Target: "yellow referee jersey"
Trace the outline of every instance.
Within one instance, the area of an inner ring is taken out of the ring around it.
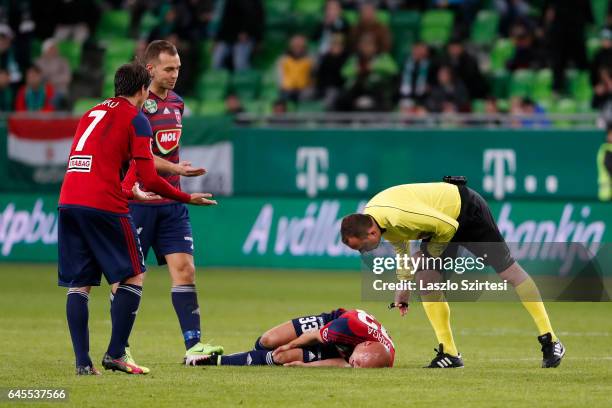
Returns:
[[[389,188],[375,195],[366,205],[363,213],[373,217],[381,228],[385,230],[382,236],[394,246],[399,255],[410,254],[409,247],[409,241],[427,238],[433,243],[447,243],[453,238],[459,226],[457,220],[461,207],[461,201],[458,187],[452,184],[442,182],[438,183],[425,183],[400,185]],[[439,255],[446,245],[430,245],[427,250],[433,255]],[[407,279],[406,272],[398,270],[397,274],[400,279]]]

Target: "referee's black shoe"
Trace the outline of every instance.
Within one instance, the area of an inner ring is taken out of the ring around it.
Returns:
[[[432,360],[429,366],[425,366],[424,368],[463,368],[464,366],[463,361],[460,354],[457,356],[453,356],[449,354],[444,353],[443,344],[439,344],[439,349],[434,349],[437,353],[436,357]]]
[[[553,342],[551,333],[545,333],[544,335],[538,336],[538,340],[542,346],[541,350],[543,354],[542,368],[554,368],[559,366],[563,357],[564,357],[566,350],[562,343],[558,340]]]

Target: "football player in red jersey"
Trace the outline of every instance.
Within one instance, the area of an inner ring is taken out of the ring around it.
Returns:
[[[184,204],[173,199],[164,198],[145,202],[130,201],[130,211],[139,235],[145,260],[151,247],[159,265],[167,264],[172,283],[171,298],[179,323],[186,350],[184,359],[186,363],[199,356],[215,353],[222,354],[224,348],[201,342],[200,309],[197,296],[193,254],[194,246],[192,230],[187,209]],[[144,62],[152,77],[149,98],[144,102],[143,113],[151,124],[154,135],[151,145],[151,149],[154,155],[156,168],[160,175],[176,188],[180,190],[180,176],[200,176],[206,171],[202,168],[192,167],[190,162],[179,161],[179,144],[182,133],[182,117],[184,106],[183,99],[173,91],[177,81],[181,65],[180,57],[174,45],[166,40],[152,41],[147,47],[144,54]],[[131,168],[124,184],[131,185],[137,180],[134,172]],[[146,181],[138,180],[147,189]],[[128,346],[127,352],[132,361],[130,350]]]
[[[313,367],[318,366],[353,367],[358,368],[389,367],[393,365],[395,350],[392,340],[384,328],[373,316],[360,309],[348,310],[340,308],[328,313],[296,318],[270,329],[256,340],[253,350],[224,356],[215,354],[198,358],[191,363],[195,365],[276,365]]]
[[[77,375],[99,375],[89,356],[88,299],[91,286],[99,286],[103,274],[109,284],[119,284],[111,310],[112,330],[110,342],[102,363],[105,369],[117,370],[132,374],[145,374],[148,370],[128,361],[124,348],[132,328],[140,301],[145,268],[139,240],[128,210],[128,199],[158,199],[157,195],[144,193],[135,185],[123,190],[121,180],[130,162],[134,163],[135,170],[149,190],[180,202],[198,205],[212,205],[217,203],[209,198],[210,194],[186,194],[173,187],[156,173],[150,148],[152,133],[149,123],[140,110],[149,93],[150,75],[144,66],[134,63],[121,66],[115,74],[115,97],[106,100],[86,112],[79,122],[71,149],[66,174],[60,191],[58,225],[58,285],[69,287],[66,308],[67,318],[76,359]]]

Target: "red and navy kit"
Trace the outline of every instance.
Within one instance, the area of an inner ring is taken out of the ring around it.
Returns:
[[[109,283],[119,282],[131,276],[144,272],[143,256],[137,234],[128,211],[128,199],[131,192],[122,190],[121,182],[130,161],[135,161],[138,171],[149,184],[152,191],[186,202],[190,196],[174,189],[155,173],[150,146],[152,132],[148,121],[144,115],[125,98],[118,97],[105,100],[84,114],[78,124],[68,160],[67,170],[60,193],[58,225],[59,285],[73,287],[99,285],[103,273]]]
[[[372,316],[362,310],[356,309],[347,311],[321,328],[320,333],[323,343],[328,345],[332,344],[335,345],[342,357],[348,360],[354,349],[359,344],[366,341],[380,342],[390,353],[393,365],[395,350],[393,342],[383,326]]]
[[[193,239],[187,206],[170,199],[163,199],[144,202],[130,201],[130,211],[139,234],[145,259],[152,247],[158,263],[162,265],[166,263],[165,256],[174,253],[182,253],[193,254]],[[184,107],[183,101],[174,91],[169,91],[167,97],[163,99],[151,92],[149,98],[143,106],[143,113],[150,123],[153,134],[151,142],[151,151],[157,156],[174,163],[179,163],[179,144],[182,132],[182,115]],[[132,165],[124,183],[124,188],[131,186],[135,181],[139,181],[143,190],[149,190],[149,185],[136,175]],[[180,175],[165,174],[160,172],[159,175],[176,188],[180,190]]]

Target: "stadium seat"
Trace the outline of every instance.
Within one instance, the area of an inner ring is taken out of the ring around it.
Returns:
[[[42,50],[42,43],[39,39],[35,38],[31,40],[30,47],[30,54],[32,59],[34,60],[38,58],[41,54]]]
[[[589,38],[587,41],[587,56],[589,61],[592,61],[595,55],[599,49],[600,47],[600,42],[599,38],[598,38],[592,37],[594,38]]]
[[[247,70],[245,71],[239,71],[234,73],[231,79],[231,90],[235,93],[244,101],[249,100],[253,100],[258,96],[261,78],[261,74],[255,70]]]
[[[104,39],[105,53],[105,58],[120,59],[125,61],[125,63],[129,62],[133,58],[135,54],[136,42],[133,40],[125,38],[121,39],[115,38],[110,38],[105,40]]]
[[[293,8],[294,12],[300,15],[306,15],[321,16],[324,10],[325,0],[294,0]]]
[[[543,100],[549,100],[552,96],[552,71],[549,69],[541,69],[536,73],[534,77],[534,81],[532,90],[531,95],[535,100],[539,102]]]
[[[409,52],[412,45],[418,39],[420,24],[420,13],[411,11],[396,11],[391,16],[390,25],[393,37],[393,55],[396,61],[403,61]]]
[[[557,114],[567,114],[569,115],[577,113],[577,105],[575,101],[568,98],[564,98],[559,100],[553,109],[553,112]],[[572,126],[572,122],[569,120],[554,120],[554,126],[558,128],[569,128]]]
[[[258,100],[247,100],[245,101],[241,101],[243,107],[246,112],[254,114],[262,114],[263,112],[263,108],[264,104],[262,101]]]
[[[185,109],[185,111],[189,111],[192,115],[194,114],[198,114],[199,112],[199,107],[200,103],[198,99],[194,98],[183,98]]]
[[[101,102],[99,98],[81,98],[76,101],[75,102],[73,106],[73,113],[80,115],[84,114],[87,111],[97,104]]]
[[[348,23],[352,26],[356,25],[359,19],[359,12],[356,10],[345,10],[343,13],[344,18],[346,19]],[[378,21],[384,25],[389,26],[391,18],[389,12],[385,10],[378,10],[376,14]]]
[[[222,100],[226,93],[229,82],[229,73],[224,70],[209,70],[198,78],[196,86],[196,94],[199,98],[207,101]]]
[[[322,101],[312,100],[314,101],[301,101],[298,103],[296,108],[297,112],[312,113],[317,113],[324,112],[325,110],[324,105]]]
[[[493,71],[502,70],[506,68],[506,63],[512,56],[514,52],[514,46],[510,40],[501,38],[496,41],[494,48],[491,53],[491,68]]]
[[[128,35],[128,30],[130,22],[130,15],[128,10],[111,10],[103,13],[97,30],[98,38],[102,39],[111,38],[118,38],[125,39]]]
[[[273,65],[288,46],[288,36],[285,31],[277,30],[268,30],[265,35],[265,40],[261,45],[261,49],[257,50],[253,57],[254,66],[260,69],[267,69]]]
[[[485,101],[481,99],[475,99],[473,100],[472,101],[471,108],[473,113],[485,113]]]
[[[512,74],[509,93],[511,97],[526,97],[531,96],[531,93],[534,82],[534,71],[526,69],[522,69],[516,71]]]
[[[504,98],[508,97],[510,80],[510,75],[507,71],[503,70],[498,70],[493,73],[490,77],[490,83],[493,95],[497,98]]]
[[[421,20],[421,27],[420,36],[421,40],[429,44],[439,46],[445,44],[449,39],[453,29],[453,15],[451,11],[445,10],[431,10],[424,13]]]
[[[569,95],[571,95],[575,101],[579,102],[584,101],[590,101],[592,97],[592,89],[588,72],[584,71],[569,70],[567,76],[568,90]]]
[[[159,18],[150,12],[146,12],[143,16],[141,20],[139,30],[142,36],[148,36],[153,29],[159,22]]]
[[[487,47],[493,47],[495,39],[497,38],[497,32],[499,21],[499,17],[497,13],[489,10],[481,10],[477,15],[476,19],[472,27],[471,36],[471,41],[478,46]]]
[[[599,27],[605,26],[608,11],[608,7],[609,1],[607,0],[591,0],[591,4],[592,8],[593,16],[595,20],[595,24]]]
[[[82,47],[80,43],[73,41],[66,40],[58,42],[58,48],[60,55],[67,59],[72,70],[76,70],[80,65]]]
[[[224,100],[205,100],[200,105],[199,113],[202,115],[216,116],[225,114],[226,110]]]
[[[276,0],[266,0],[264,6],[266,16],[266,25],[269,27],[287,27],[287,28],[291,27],[292,21],[292,16],[293,0],[284,0],[280,1]]]

